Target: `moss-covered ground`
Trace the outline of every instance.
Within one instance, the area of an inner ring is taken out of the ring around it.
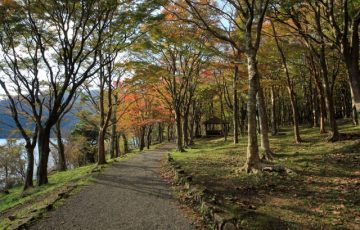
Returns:
[[[360,229],[360,140],[358,139],[340,141],[333,143],[326,142],[327,134],[321,135],[317,128],[301,127],[301,136],[304,142],[300,144],[295,144],[291,127],[282,129],[280,135],[270,136],[271,146],[277,156],[273,163],[291,169],[294,173],[270,173],[246,174],[237,170],[245,163],[247,138],[242,136],[239,144],[234,145],[231,139],[225,142],[223,138],[213,139],[199,139],[192,148],[183,153],[177,152],[172,152],[173,159],[182,166],[186,173],[192,175],[193,183],[204,186],[210,191],[220,197],[223,208],[241,220],[241,227],[245,229]],[[360,133],[360,129],[352,126],[349,122],[342,121],[340,127],[341,133]]]

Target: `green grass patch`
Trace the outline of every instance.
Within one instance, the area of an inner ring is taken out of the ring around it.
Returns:
[[[239,144],[234,145],[230,139],[226,143],[222,138],[214,139],[203,139],[197,140],[196,145],[184,153],[176,152],[171,153],[174,159],[185,171],[193,176],[194,183],[206,186],[209,190],[223,198],[221,205],[232,214],[239,217],[242,221],[242,227],[246,229],[263,229],[263,226],[269,226],[265,229],[280,228],[302,229],[317,228],[342,228],[353,229],[360,225],[360,140],[348,140],[332,143],[326,142],[327,134],[322,135],[317,128],[301,127],[301,137],[305,142],[298,144],[294,143],[292,128],[288,127],[281,130],[282,135],[270,137],[271,146],[276,155],[275,164],[284,166],[290,169],[295,173],[285,175],[274,173],[246,174],[237,172],[239,168],[244,164],[246,155],[247,137],[242,137]],[[343,133],[360,133],[360,128],[352,126],[349,122],[340,121],[339,129]]]
[[[13,188],[9,190],[10,194],[4,195],[5,194],[0,195],[0,213],[7,212],[10,213],[1,214],[0,219],[0,229],[5,229],[11,226],[15,226],[23,221],[29,216],[36,215],[38,211],[51,201],[57,193],[65,189],[68,185],[76,183],[77,186],[85,185],[89,183],[92,177],[91,171],[97,166],[94,164],[77,168],[63,172],[56,172],[49,176],[49,183],[46,185],[33,187],[23,193],[21,186]],[[16,217],[16,219],[11,221],[8,217],[10,215]]]
[[[42,186],[41,187],[37,186],[24,193],[21,186],[16,187],[9,190],[10,194],[6,195],[4,194],[0,195],[0,212],[2,212],[17,205],[24,203],[37,197],[50,192],[58,187],[64,186],[66,184],[70,182],[82,179],[96,166],[92,164],[87,166],[81,167],[63,172],[57,172],[49,176],[49,184]]]

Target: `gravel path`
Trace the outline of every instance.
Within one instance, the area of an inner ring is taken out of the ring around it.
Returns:
[[[159,174],[160,164],[161,157],[174,147],[172,144],[167,144],[155,150],[146,151],[126,161],[118,162],[97,177],[96,181],[82,190],[77,194],[67,199],[63,205],[55,210],[49,213],[49,217],[41,220],[29,228],[31,229],[138,229],[155,230],[166,229],[179,229],[183,230],[195,228],[178,207],[177,202],[172,196],[168,185],[162,179]]]

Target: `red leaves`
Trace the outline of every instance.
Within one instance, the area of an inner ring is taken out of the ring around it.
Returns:
[[[154,89],[152,85],[145,83],[137,85],[133,84],[123,85],[123,87],[126,87],[128,92],[124,98],[123,102],[121,104],[118,108],[118,113],[123,114],[119,122],[119,126],[124,130],[132,132],[143,126],[146,126],[162,122],[172,122],[171,115],[172,117],[171,111],[161,99],[161,95]]]

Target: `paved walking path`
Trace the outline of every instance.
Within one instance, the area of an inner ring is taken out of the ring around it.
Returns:
[[[118,162],[114,164],[97,178],[96,182],[83,189],[77,194],[67,199],[62,206],[49,213],[49,217],[41,220],[33,225],[30,229],[134,229],[158,230],[165,229],[179,229],[183,230],[195,228],[178,207],[177,202],[171,195],[169,187],[159,175],[160,163],[161,157],[174,147],[172,144],[166,144],[155,150],[146,151],[126,161]]]

